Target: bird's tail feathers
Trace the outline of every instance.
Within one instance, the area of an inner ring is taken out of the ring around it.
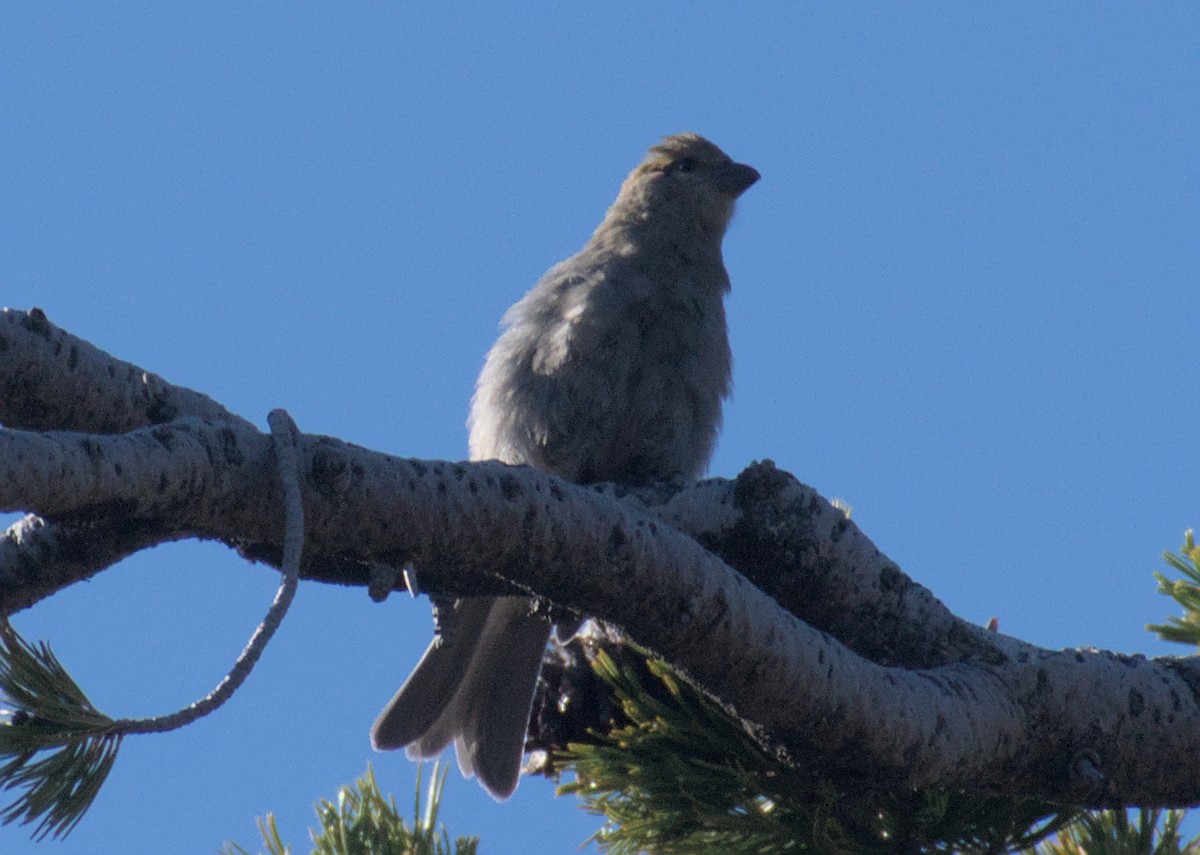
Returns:
[[[530,615],[530,599],[523,597],[463,598],[443,618],[449,622],[446,634],[435,638],[412,673],[375,722],[371,735],[376,750],[406,748],[406,754],[413,759],[437,756],[450,743],[455,742],[458,764],[465,777],[477,776],[487,791],[499,801],[508,798],[516,789],[535,686],[552,625],[546,619]]]
[[[419,758],[436,756],[455,736],[451,732],[439,745],[436,724],[445,716],[462,684],[478,645],[490,610],[489,600],[485,598],[469,598],[458,601],[451,610],[444,611],[440,619],[448,625],[448,631],[436,636],[409,677],[385,707],[372,726],[371,739],[375,750],[391,750],[407,747],[409,756]]]

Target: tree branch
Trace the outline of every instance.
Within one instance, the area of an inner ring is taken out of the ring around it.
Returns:
[[[171,384],[131,363],[121,361],[51,324],[40,308],[27,312],[11,309],[0,310],[0,421],[5,427],[32,430],[74,430],[92,433],[117,433],[188,416],[217,419],[246,427],[251,425],[201,393]],[[173,538],[155,527],[128,524],[102,525],[93,523],[84,529],[29,517],[0,534],[0,613],[9,614],[28,607],[72,582],[89,577],[137,551]]]
[[[715,480],[672,492],[579,487],[525,467],[397,459],[325,437],[299,436],[296,444],[307,524],[302,577],[367,585],[372,565],[418,566],[423,588],[435,593],[533,591],[556,605],[609,620],[677,666],[727,707],[786,748],[792,760],[830,777],[871,785],[939,786],[1092,805],[1189,803],[1200,800],[1200,676],[1192,660],[1148,660],[1096,651],[1047,651],[966,624],[902,573],[839,511],[771,464],[752,466],[734,482]],[[154,423],[144,398],[131,393],[121,398],[142,415],[105,413],[103,425],[142,423],[118,434],[0,432],[0,506],[125,535],[124,544],[188,537],[218,538],[256,559],[277,563],[282,541],[279,489],[271,473],[270,441],[243,420],[214,413]],[[32,547],[1,556],[0,597],[5,610],[25,606],[55,586],[28,584],[37,555]],[[80,361],[56,357],[37,374],[40,397],[57,398]],[[88,576],[98,570],[52,549],[51,570],[59,586],[70,572]],[[61,416],[75,431],[92,417],[61,407]],[[21,396],[28,386],[4,379],[0,396]],[[0,414],[25,412],[19,404],[0,399]],[[46,426],[54,419],[26,415],[24,423]],[[33,334],[62,341],[35,322]],[[98,564],[107,564],[117,552],[110,545]],[[92,347],[86,359],[111,359]],[[134,371],[123,382],[144,385]]]
[[[0,423],[10,427],[32,430],[74,430],[92,433],[119,433],[188,416],[221,420],[245,426],[250,424],[199,392],[171,384],[133,364],[119,360],[52,324],[42,310],[35,308],[27,312],[11,309],[0,310]]]

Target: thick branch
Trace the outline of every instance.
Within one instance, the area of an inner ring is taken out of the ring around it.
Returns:
[[[483,567],[558,604],[610,620],[681,668],[740,715],[764,728],[803,762],[820,763],[824,772],[916,786],[951,786],[1044,796],[1072,801],[1189,801],[1197,797],[1193,770],[1200,767],[1200,727],[1195,695],[1175,665],[1087,652],[1052,653],[996,636],[988,662],[971,659],[919,671],[881,666],[801,621],[686,535],[636,511],[602,490],[578,487],[533,470],[494,463],[450,464],[395,459],[323,437],[303,437],[299,446],[310,518],[305,550],[330,557],[347,550],[392,564],[415,562],[428,589],[468,568]],[[0,458],[31,469],[3,473],[0,506],[28,508],[51,517],[145,520],[170,516],[183,530],[232,542],[279,543],[278,490],[265,475],[272,453],[264,435],[219,424],[190,420],[111,437],[5,432],[0,436]],[[1107,788],[1072,772],[1072,761],[1085,757],[1108,778]]]
[[[1200,676],[1193,660],[1147,660],[1091,651],[1049,652],[964,624],[902,573],[849,521],[811,490],[768,464],[751,467],[735,482],[711,481],[667,495],[575,486],[534,471],[491,463],[461,464],[400,460],[319,436],[298,439],[307,522],[303,576],[366,585],[373,565],[416,563],[424,587],[433,592],[536,591],[555,605],[609,619],[680,667],[717,698],[782,744],[797,761],[856,783],[956,787],[1093,804],[1181,804],[1200,800],[1200,713],[1196,699]],[[56,428],[60,433],[0,432],[0,507],[37,512],[56,524],[19,523],[0,545],[0,609],[9,613],[148,544],[185,537],[217,538],[254,558],[277,562],[281,547],[280,503],[268,438],[202,395],[167,384],[56,329],[37,311],[4,313],[0,340],[0,420],[11,427]]]

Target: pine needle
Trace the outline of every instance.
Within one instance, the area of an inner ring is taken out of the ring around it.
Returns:
[[[555,758],[577,777],[558,789],[581,797],[585,809],[606,817],[606,825],[591,839],[612,855],[640,853],[753,853],[796,852],[1001,851],[1029,846],[1065,825],[1076,814],[1036,800],[988,798],[950,790],[915,791],[905,788],[888,791],[849,790],[822,779],[821,774],[787,766],[766,753],[738,721],[658,660],[627,655],[619,662],[601,650],[592,663],[596,671],[611,688],[628,722],[594,738],[596,744],[574,744]]]
[[[1154,573],[1158,583],[1158,592],[1171,597],[1182,607],[1184,613],[1182,617],[1169,617],[1167,624],[1148,624],[1147,629],[1158,634],[1163,640],[1200,646],[1200,550],[1195,543],[1193,531],[1189,529],[1185,534],[1185,542],[1177,554],[1164,551],[1163,558],[1173,569],[1182,574],[1184,578],[1172,580],[1160,573]]]
[[[5,722],[0,728],[0,788],[24,791],[0,812],[0,822],[38,823],[33,835],[37,839],[65,836],[74,828],[92,804],[113,765],[121,743],[121,734],[113,731],[114,721],[96,710],[44,642],[34,646],[23,640],[7,620],[0,619],[0,696],[6,701]]]

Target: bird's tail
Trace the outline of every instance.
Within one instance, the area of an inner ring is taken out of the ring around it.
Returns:
[[[506,799],[517,786],[533,694],[552,624],[530,614],[530,601],[523,597],[479,598],[461,598],[449,612],[438,615],[444,626],[411,675],[376,720],[370,737],[376,750],[406,748],[410,757],[435,757],[453,740],[461,770],[468,777],[475,773],[493,798]]]

